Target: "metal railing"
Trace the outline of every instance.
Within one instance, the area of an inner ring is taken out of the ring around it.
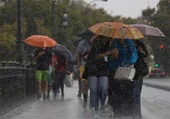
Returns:
[[[35,70],[34,68],[26,67],[20,65],[20,67],[18,64],[18,67],[0,67],[0,115],[5,113],[10,110],[34,98],[35,96],[37,87],[36,86],[35,74]]]

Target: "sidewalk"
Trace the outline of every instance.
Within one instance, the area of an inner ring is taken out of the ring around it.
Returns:
[[[146,78],[145,80],[144,78],[143,85],[149,86],[155,88],[162,89],[163,90],[170,91],[170,78],[155,79],[150,78]]]
[[[95,119],[93,118],[94,114],[94,111],[87,108],[88,109],[83,108],[83,99],[77,97],[78,87],[78,82],[76,81],[74,81],[74,87],[70,88],[65,88],[65,96],[63,100],[60,96],[59,94],[57,98],[57,99],[54,100],[52,94],[50,100],[43,101],[42,99],[33,101],[21,106],[14,110],[2,116],[0,116],[0,119]],[[144,79],[144,85],[162,87],[167,87],[164,89],[167,89],[168,85],[170,88],[170,80],[166,79]],[[147,111],[143,105],[142,110],[143,119],[159,119],[156,117]],[[111,117],[109,117],[110,111],[108,111],[108,113],[106,117],[102,117],[99,119],[114,119]]]

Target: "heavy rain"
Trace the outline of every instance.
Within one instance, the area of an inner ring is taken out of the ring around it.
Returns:
[[[0,119],[170,119],[170,112],[170,42],[170,0],[133,0],[129,1],[103,0],[0,0],[0,94]]]

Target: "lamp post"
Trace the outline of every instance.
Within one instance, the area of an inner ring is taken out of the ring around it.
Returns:
[[[87,5],[85,9],[86,11],[90,5],[94,2],[101,1],[107,2],[109,0],[94,0],[89,3]]]
[[[16,40],[17,38],[16,45],[16,61],[20,63],[22,63],[24,59],[24,52],[23,51],[24,49],[22,35],[22,0],[17,0],[17,13],[18,11],[17,16],[17,33]]]
[[[55,2],[58,0],[51,0],[52,4],[52,26],[51,37],[54,38],[55,30],[55,19],[54,8]]]
[[[68,25],[68,14],[65,10],[63,13],[63,22],[64,34],[65,32],[64,37],[64,45],[66,41],[67,32],[66,34],[66,28]]]

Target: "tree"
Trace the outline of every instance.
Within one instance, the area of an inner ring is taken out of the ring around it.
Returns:
[[[142,10],[142,20],[143,18],[146,22],[146,24],[152,24],[153,20],[153,17],[155,13],[155,8],[151,8],[149,7],[146,9]]]
[[[163,68],[166,72],[170,72],[170,69],[168,65],[170,60],[170,53],[168,52],[166,52],[170,50],[170,49],[168,45],[170,43],[169,39],[170,35],[170,22],[169,24],[170,18],[170,4],[169,0],[162,0],[158,3],[156,11],[155,8],[148,8],[142,11],[142,18],[146,20],[148,24],[158,27],[165,35],[166,36],[165,38],[155,37],[148,37],[148,41],[151,43],[149,43],[153,50],[153,51],[155,62],[159,64],[160,65],[159,67]],[[163,44],[164,44],[164,48],[162,49],[160,49],[160,45]]]
[[[14,37],[15,31],[13,28],[17,25],[15,24],[9,25],[5,24],[1,26],[0,29],[0,52],[1,50],[0,55],[1,58],[0,59],[2,62],[2,60],[6,61],[10,61],[10,60],[14,59],[15,55],[15,49],[14,51],[16,43],[15,40],[16,42],[16,38]]]
[[[103,8],[97,9],[88,9],[87,14],[84,7],[79,7],[74,3],[70,4],[68,0],[58,0],[55,5],[54,7],[55,27],[54,25],[55,29],[54,39],[57,40],[57,43],[63,43],[63,39],[66,34],[67,40],[67,44],[66,44],[70,49],[70,50],[74,52],[75,47],[73,43],[76,39],[77,34],[81,31],[97,23],[107,21],[118,21],[126,23],[131,23],[136,22],[136,20],[131,18],[127,18],[119,16],[112,16],[108,14],[107,13]],[[23,40],[30,36],[30,35],[37,34],[47,35],[47,36],[51,37],[52,23],[51,1],[52,0],[23,0],[22,22],[23,26],[22,30],[23,32]],[[4,6],[0,7],[0,29],[4,29],[3,28],[2,26],[6,24],[6,25],[10,26],[10,31],[6,33],[5,34],[2,30],[3,39],[7,38],[9,37],[5,35],[9,35],[15,42],[16,40],[16,33],[17,29],[16,25],[17,17],[17,5],[16,1],[14,1],[7,4]],[[68,13],[68,25],[66,29],[62,26],[63,16],[63,12],[65,11],[69,12]],[[24,46],[26,46],[25,50],[26,50],[25,54],[29,54],[32,50],[32,48],[27,45]],[[14,32],[10,32],[12,28]],[[15,49],[11,43],[13,50]],[[3,30],[8,30],[9,29],[5,29]]]

